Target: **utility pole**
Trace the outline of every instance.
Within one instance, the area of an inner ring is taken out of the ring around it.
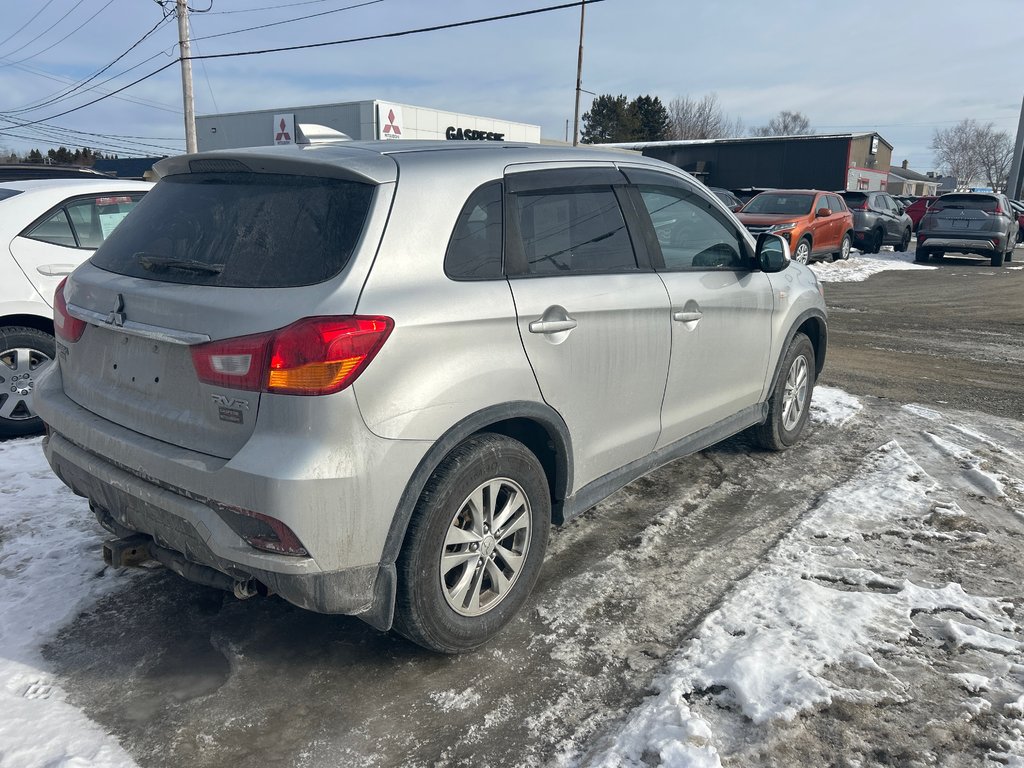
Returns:
[[[1022,102],[1021,113],[1016,138],[1011,170],[1007,180],[1006,194],[1012,199],[1020,199],[1022,190],[1024,163],[1024,102]]]
[[[583,46],[584,30],[585,8],[586,0],[582,0],[581,5],[581,13],[577,71],[573,138],[573,146],[578,146],[579,142],[579,131],[581,82],[583,59]]]
[[[196,130],[195,126],[194,103],[188,25],[188,11],[187,0],[176,0],[176,9],[181,59],[181,70],[183,94],[186,152],[190,154],[197,152]]]

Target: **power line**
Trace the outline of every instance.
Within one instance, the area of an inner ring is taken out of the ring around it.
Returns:
[[[464,21],[407,30],[318,43],[254,50],[189,57],[194,60],[228,58],[318,48],[383,39],[389,39],[436,31],[465,27],[485,23],[529,16],[554,11],[580,7],[585,1],[588,6],[605,0],[576,0],[576,1],[524,11]]]
[[[2,41],[0,41],[0,46],[4,45],[26,28],[54,1],[52,0],[47,0],[47,2],[24,24]]]
[[[340,40],[293,46],[218,54],[210,54],[188,57],[193,60],[215,59],[256,55],[287,51],[318,48],[375,40],[395,38],[504,20],[523,17],[581,6],[585,2],[590,6],[605,0],[576,0],[571,2],[524,11],[408,30]],[[111,97],[157,75],[176,64],[180,60],[174,60],[118,89],[86,103],[47,117],[25,123],[23,127],[42,123],[80,110]]]
[[[227,15],[234,14],[255,12],[267,10],[278,10],[284,8],[316,4],[327,2],[338,1],[336,0],[302,0],[304,1],[298,2],[253,8],[248,8],[236,10],[216,11],[210,11],[209,15]]]
[[[192,42],[199,40],[207,40],[236,34],[268,28],[324,16],[340,12],[354,9],[377,4],[384,0],[368,0],[364,2],[339,8],[308,15],[241,29],[232,31],[214,34],[196,38],[192,38]]]
[[[68,88],[49,96],[43,101],[22,108],[7,110],[8,114],[13,114],[31,111],[65,100],[81,90],[84,86],[109,69],[157,31],[160,27],[168,22],[172,16],[166,15],[138,40],[111,62],[85,79]],[[95,88],[124,74],[161,55],[158,53],[128,69],[123,71],[94,87]],[[90,88],[85,90],[94,90]]]
[[[46,48],[16,62],[19,63],[30,60],[52,49],[86,26],[91,21],[104,10],[111,5],[114,0],[108,0],[108,2],[84,22],[76,27],[70,32],[59,40]],[[43,32],[38,35],[27,43],[16,49],[7,53],[6,56],[9,57],[22,50],[38,40],[57,27],[63,21],[71,15],[85,0],[79,0],[60,20]]]
[[[34,67],[18,64],[11,64],[14,68],[35,76],[70,85],[74,85],[75,81],[65,77],[57,76]],[[117,99],[180,115],[182,111],[164,104],[141,98],[128,96],[113,96]],[[109,96],[109,92],[102,91],[98,85],[87,90],[96,90]]]

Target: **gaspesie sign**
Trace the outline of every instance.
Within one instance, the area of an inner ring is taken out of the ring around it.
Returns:
[[[453,126],[449,126],[446,130],[445,135],[447,140],[468,140],[491,141],[504,141],[504,133],[487,132],[468,129],[457,128]]]

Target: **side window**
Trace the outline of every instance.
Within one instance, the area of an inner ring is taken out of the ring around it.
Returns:
[[[639,189],[645,206],[650,216],[661,250],[665,269],[670,271],[720,269],[739,269],[746,265],[736,229],[729,225],[720,211],[698,195],[678,188],[640,185]]]
[[[829,195],[830,207],[834,212],[842,213],[846,211],[847,209],[845,204],[841,197],[836,195]]]
[[[814,213],[816,214],[820,210],[826,209],[830,208],[827,195],[820,195],[815,205]]]
[[[69,247],[77,247],[85,249],[96,249],[142,198],[143,194],[126,194],[74,200],[26,233],[27,237]]]
[[[62,246],[71,247],[76,247],[77,245],[66,211],[62,208],[24,234],[29,238]]]
[[[499,278],[503,276],[502,263],[502,185],[496,182],[483,186],[470,195],[459,216],[445,256],[444,269],[448,276],[455,279],[478,279]]]
[[[515,209],[528,275],[561,275],[573,273],[591,273],[633,271],[638,269],[636,258],[617,197],[610,186],[526,191],[514,195]]]

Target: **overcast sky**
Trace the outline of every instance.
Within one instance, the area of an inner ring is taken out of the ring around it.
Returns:
[[[677,96],[716,93],[725,112],[752,129],[782,109],[805,112],[818,133],[876,130],[894,146],[893,164],[907,158],[919,172],[933,169],[932,131],[972,117],[1015,135],[1024,89],[1024,0],[859,0],[845,3],[816,0],[604,0],[587,5],[582,87],[597,94],[658,95],[666,104]],[[580,12],[577,8],[485,24],[376,41],[193,63],[197,115],[360,100],[379,99],[541,125],[544,138],[563,139],[573,108]],[[163,11],[154,0],[6,0],[0,36],[0,147],[18,150],[64,144],[120,148],[122,155],[170,151],[183,151],[180,71],[175,65],[119,94],[65,115],[55,116],[103,95],[95,90],[29,110],[111,63],[161,20]],[[213,0],[209,12],[192,14],[193,54],[213,54],[312,43],[419,28],[554,5],[558,0]],[[139,65],[102,86],[104,92],[121,87],[173,61],[177,55],[177,25],[172,18],[88,86]],[[9,121],[33,121],[103,136],[39,135],[40,125],[13,128]],[[321,16],[257,30],[213,36],[314,14]],[[210,7],[211,0],[193,0],[197,12]],[[583,112],[592,97],[584,93]]]

